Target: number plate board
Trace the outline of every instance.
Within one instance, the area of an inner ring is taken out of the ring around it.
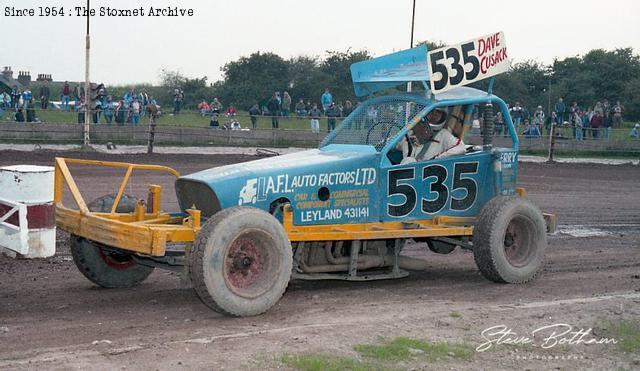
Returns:
[[[430,51],[428,55],[429,76],[432,93],[438,94],[459,86],[463,86],[508,71],[510,64],[507,53],[507,45],[503,32],[497,32],[458,44]]]

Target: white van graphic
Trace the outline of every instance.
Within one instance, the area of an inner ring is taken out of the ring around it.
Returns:
[[[258,201],[262,201],[266,200],[266,194],[264,194],[265,177],[257,178],[248,179],[244,187],[240,190],[239,197],[238,205],[250,204],[254,204]]]
[[[254,204],[257,200],[257,177],[252,179],[248,179],[245,186],[241,190],[239,196],[239,201],[238,205],[249,204],[249,203]]]

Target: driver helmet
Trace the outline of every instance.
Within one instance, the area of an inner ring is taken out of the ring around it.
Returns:
[[[446,109],[441,107],[437,107],[426,115],[424,118],[425,121],[428,122],[432,130],[437,131],[441,130],[444,126],[447,120],[448,113]],[[436,117],[437,114],[440,117]]]

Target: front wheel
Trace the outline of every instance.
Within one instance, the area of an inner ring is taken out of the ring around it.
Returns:
[[[547,243],[545,222],[542,213],[528,200],[518,197],[505,197],[501,196],[495,198],[485,205],[474,229],[473,238],[474,259],[483,276],[495,282],[510,283],[523,283],[533,279],[541,267]]]
[[[251,316],[261,314],[276,304],[285,291],[291,276],[293,258],[291,245],[283,228],[276,218],[264,211],[251,207],[236,206],[220,211],[210,218],[197,235],[189,261],[191,278],[195,291],[204,303],[215,311],[234,316]]]

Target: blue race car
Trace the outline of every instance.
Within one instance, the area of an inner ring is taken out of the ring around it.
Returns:
[[[77,265],[90,280],[104,287],[131,286],[144,280],[154,267],[176,269],[187,273],[199,296],[210,308],[230,315],[245,316],[260,314],[274,305],[283,294],[291,278],[315,280],[332,279],[358,281],[407,277],[409,270],[426,270],[426,262],[399,254],[407,240],[422,242],[433,252],[447,254],[457,248],[472,249],[479,271],[494,282],[523,283],[532,279],[540,269],[546,245],[546,233],[555,229],[555,216],[542,214],[525,196],[525,190],[516,188],[519,143],[505,102],[490,92],[459,86],[436,95],[427,87],[426,46],[357,64],[351,69],[357,94],[372,94],[412,81],[424,81],[424,90],[373,97],[360,104],[316,149],[206,170],[179,177],[174,185],[182,214],[164,214],[159,211],[159,189],[150,190],[151,210],[145,210],[142,202],[128,199],[122,194],[92,203],[76,215],[56,200],[59,226],[72,232],[72,250]],[[511,142],[510,148],[494,147],[494,110],[501,110]],[[465,145],[463,138],[475,115],[482,116],[482,145]],[[103,226],[104,233],[76,226],[84,223],[88,226]],[[55,170],[64,177],[64,161],[60,159]],[[135,241],[123,237],[137,235]]]

